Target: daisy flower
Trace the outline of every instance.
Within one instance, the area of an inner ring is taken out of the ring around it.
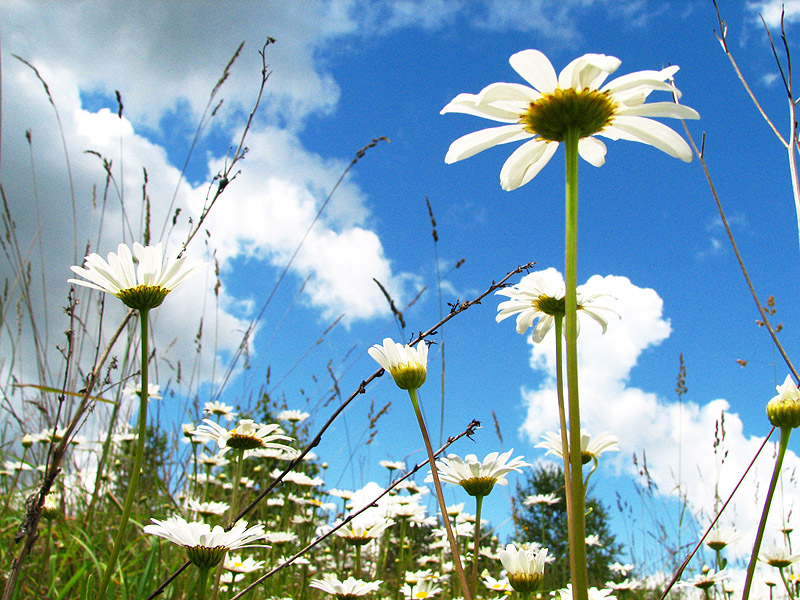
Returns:
[[[599,537],[600,536],[596,534],[592,534],[585,537],[585,544],[588,546],[595,546],[602,547],[603,545]]]
[[[132,246],[136,261],[127,245],[119,244],[117,253],[110,252],[107,256],[107,261],[95,253],[86,256],[83,268],[75,266],[70,267],[73,272],[85,279],[68,279],[70,283],[85,286],[115,295],[128,307],[139,310],[148,310],[159,306],[170,292],[176,289],[191,275],[207,267],[203,261],[184,257],[164,262],[162,244],[144,247],[137,242]]]
[[[683,587],[693,586],[703,590],[707,590],[712,587],[717,583],[724,581],[728,575],[726,569],[723,569],[718,572],[710,568],[707,572],[699,574],[687,581],[681,581],[676,585]]]
[[[380,466],[386,468],[390,471],[396,470],[403,471],[406,469],[406,465],[404,461],[397,461],[381,460],[379,462]]]
[[[614,562],[609,568],[609,570],[619,573],[622,577],[626,577],[628,573],[634,569],[634,564],[622,564],[618,562]]]
[[[499,558],[507,574],[508,581],[513,588],[523,595],[538,589],[542,581],[548,552],[546,548],[537,551],[518,548],[513,544],[509,544],[499,551]]]
[[[788,567],[799,559],[800,559],[800,554],[792,554],[784,547],[773,547],[760,555],[759,559],[763,562],[773,567],[781,569]]]
[[[309,413],[298,410],[285,410],[280,412],[277,416],[277,420],[283,420],[288,421],[294,423],[299,423],[304,421],[310,417]]]
[[[162,537],[174,543],[185,547],[190,561],[200,568],[207,568],[215,566],[221,562],[228,551],[253,546],[252,542],[263,539],[265,535],[263,525],[258,525],[248,528],[246,521],[239,521],[229,531],[225,531],[221,526],[212,527],[204,522],[188,522],[180,516],[174,516],[164,521],[150,519],[153,524],[143,527],[144,532]]]
[[[391,518],[383,518],[373,519],[369,517],[359,519],[357,516],[345,525],[335,530],[335,535],[342,538],[348,543],[355,546],[359,546],[364,545],[375,539],[378,539],[387,528],[395,523]],[[338,521],[334,526],[338,526]]]
[[[558,76],[549,60],[539,50],[524,50],[511,56],[509,63],[532,87],[514,83],[497,83],[487,86],[477,94],[461,93],[444,107],[440,113],[458,112],[481,117],[507,124],[467,134],[452,143],[444,159],[447,164],[467,158],[495,145],[526,140],[505,162],[500,175],[501,186],[506,190],[513,190],[528,182],[547,164],[568,132],[578,133],[578,154],[596,168],[605,163],[606,145],[594,136],[599,135],[613,140],[622,139],[646,143],[687,162],[691,161],[692,151],[682,137],[663,124],[645,117],[665,117],[696,120],[700,116],[692,109],[673,102],[644,103],[651,91],[665,91],[679,98],[680,92],[668,82],[679,69],[676,65],[659,71],[640,71],[623,76],[603,85],[606,79],[622,63],[617,57],[588,53],[570,62]]]
[[[141,395],[141,382],[128,382],[123,390],[124,394],[131,398],[139,398]],[[160,386],[157,384],[148,384],[148,398],[156,399],[157,400],[162,399],[162,396],[160,392]]]
[[[230,506],[228,503],[211,501],[205,502],[198,501],[194,499],[189,499],[188,498],[186,508],[201,515],[207,516],[214,515],[214,516],[223,515],[229,510]]]
[[[368,582],[350,577],[342,582],[334,575],[328,574],[324,574],[322,579],[315,579],[311,581],[310,586],[337,597],[338,598],[352,598],[358,596],[362,596],[377,590],[382,582],[380,579],[372,582]]]
[[[530,495],[524,500],[523,504],[526,506],[531,506],[541,504],[551,505],[556,504],[560,501],[557,495],[553,493],[544,494]]]
[[[419,389],[425,382],[427,371],[427,361],[428,347],[424,342],[420,342],[414,347],[397,343],[390,338],[385,338],[382,345],[373,345],[368,351],[369,355],[383,368],[390,373],[399,387],[404,390]]]
[[[767,406],[767,414],[770,421],[775,427],[784,427],[795,428],[800,426],[800,392],[790,374],[786,378],[782,385],[776,387],[778,394],[770,400]]]
[[[591,587],[588,591],[588,596],[589,600],[616,600],[616,598],[613,594],[613,590],[607,589],[599,589],[595,587]],[[571,584],[566,584],[568,585],[557,592],[561,600],[572,600],[573,597]]]
[[[428,579],[426,579],[411,585],[404,583],[401,589],[401,593],[402,597],[411,600],[424,600],[428,598],[431,598],[442,591],[441,587],[437,585],[435,581]]]
[[[204,425],[200,425],[192,434],[203,442],[216,441],[220,449],[219,455],[226,453],[230,449],[250,450],[260,448],[268,448],[289,451],[290,447],[275,442],[279,440],[288,441],[292,438],[283,434],[282,430],[277,424],[261,425],[249,419],[241,419],[235,429],[229,430],[208,419],[203,419]]]
[[[509,594],[513,592],[513,588],[507,579],[497,579],[486,573],[483,577],[483,583],[489,590],[501,592]]]
[[[617,582],[609,581],[605,584],[607,588],[614,592],[631,591],[631,592],[641,587],[641,583],[638,581],[625,578],[622,582]]]
[[[272,531],[265,534],[265,540],[272,545],[276,546],[280,546],[293,543],[298,540],[298,536],[293,532]]]
[[[203,412],[206,414],[221,416],[228,422],[234,419],[236,415],[236,413],[233,406],[228,405],[219,401],[205,402]]]
[[[513,471],[520,472],[522,467],[531,466],[522,460],[522,456],[517,457],[508,462],[514,449],[502,454],[495,452],[488,454],[482,462],[478,461],[476,455],[470,454],[463,459],[453,453],[444,458],[436,461],[436,466],[442,481],[462,486],[469,495],[476,496],[487,496],[491,491],[495,483],[506,485],[505,475]],[[432,479],[430,474],[426,480]]]
[[[516,329],[519,334],[523,334],[534,325],[532,340],[536,343],[541,342],[547,333],[555,324],[554,316],[565,316],[565,286],[560,274],[553,268],[528,274],[515,285],[498,290],[495,294],[511,298],[499,304],[496,319],[497,323],[516,314]],[[580,286],[576,289],[578,314],[584,314],[595,320],[602,328],[602,333],[606,332],[608,322],[605,316],[609,313],[619,316],[613,309],[603,305],[602,298],[611,298],[609,294],[585,294]],[[578,320],[578,333],[580,330],[580,320]]]
[[[223,564],[223,568],[234,573],[244,574],[254,572],[264,568],[264,561],[257,561],[249,557],[243,560],[240,554],[227,556]]]
[[[589,462],[593,459],[599,458],[604,452],[615,451],[619,451],[618,438],[614,435],[607,432],[603,432],[599,434],[593,439],[586,430],[581,430],[581,452],[583,465]],[[543,435],[543,441],[535,445],[536,448],[542,448],[547,450],[546,454],[552,454],[563,459],[562,448],[562,443],[560,434],[555,432],[548,432]]]
[[[705,544],[715,551],[719,551],[741,538],[741,536],[734,528],[725,528],[718,525],[715,525],[704,539]]]

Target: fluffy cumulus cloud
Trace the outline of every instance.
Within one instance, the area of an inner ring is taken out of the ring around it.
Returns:
[[[266,50],[272,72],[263,104],[251,128],[246,162],[187,251],[219,265],[223,280],[218,282],[213,268],[189,281],[153,313],[154,345],[158,350],[151,378],[188,396],[222,376],[224,362],[240,347],[258,301],[255,290],[233,296],[225,284],[237,275],[236,265],[257,260],[278,273],[301,247],[292,264],[293,286],[306,279],[304,301],[324,319],[344,313],[346,322],[388,314],[386,303],[372,280],[378,278],[399,301],[412,286],[413,276],[395,272],[376,232],[367,225],[370,215],[367,200],[356,184],[346,178],[320,218],[313,221],[351,157],[329,159],[306,149],[298,137],[306,117],[332,110],[338,100],[338,86],[315,60],[319,48],[356,28],[348,3],[317,2],[313,8],[282,2],[198,6],[191,11],[175,11],[170,1],[141,4],[100,2],[40,4],[21,0],[4,12],[2,182],[12,224],[4,222],[3,236],[14,234],[2,267],[8,293],[3,299],[0,374],[1,380],[61,387],[63,370],[55,346],[66,347],[63,332],[71,326],[62,308],[67,305],[69,266],[82,264],[85,253],[115,251],[120,242],[142,241],[148,229],[154,242],[163,239],[169,255],[175,256],[207,198],[207,185],[187,182],[179,173],[185,155],[174,147],[187,147],[192,130],[240,40],[247,42],[214,103],[224,100],[205,133],[220,141],[218,155],[237,144],[257,90],[262,63],[257,51],[268,34],[281,40]],[[79,390],[94,358],[93,347],[105,344],[125,310],[116,299],[107,297],[101,336],[97,294],[79,289],[76,330],[85,336],[67,387]],[[86,110],[86,95],[112,96],[119,89],[125,106],[122,118],[108,109]],[[208,180],[221,169],[225,158],[194,156],[205,161]],[[138,371],[132,363],[121,364],[108,380]],[[127,333],[111,354],[121,358]],[[258,331],[245,342],[255,353]],[[22,57],[37,69],[41,79],[13,54]],[[19,391],[11,403],[19,411]]]
[[[742,422],[737,414],[729,412],[729,403],[723,399],[710,399],[704,403],[672,401],[629,384],[630,374],[642,353],[666,339],[670,333],[670,323],[664,318],[662,300],[654,290],[637,287],[627,277],[595,275],[586,282],[585,290],[591,293],[606,293],[616,297],[613,306],[622,318],[611,318],[605,336],[597,325],[587,319],[581,327],[579,350],[582,425],[592,434],[608,431],[619,437],[621,453],[604,455],[603,462],[621,474],[637,475],[630,456],[635,453],[641,460],[645,451],[648,472],[663,493],[674,493],[681,473],[681,489],[687,491],[690,508],[703,526],[714,513],[716,493],[725,498],[734,487],[764,439],[744,436]],[[559,431],[555,389],[554,336],[552,330],[542,343],[532,348],[531,367],[546,376],[539,388],[524,390],[523,395],[528,411],[521,433],[533,443],[538,442],[544,432]],[[735,517],[736,526],[750,540],[755,530],[774,459],[774,452],[768,447],[762,454],[745,484],[747,492],[740,492],[727,514]],[[790,499],[798,493],[796,480],[784,480],[784,496]],[[800,466],[797,456],[788,451],[786,459],[787,473]],[[773,533],[779,528],[781,511],[775,510],[771,516]],[[746,543],[737,547],[738,554],[746,553]],[[786,505],[784,515],[793,507]]]
[[[748,1],[747,6],[754,14],[753,24],[760,26],[761,22],[759,16],[762,16],[766,22],[770,27],[780,27],[782,15],[787,22],[794,22],[800,19],[800,0],[761,0],[759,1]]]

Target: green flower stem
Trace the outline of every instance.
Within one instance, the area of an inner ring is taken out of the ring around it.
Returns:
[[[233,486],[231,504],[226,518],[230,522],[238,512],[237,506],[239,501],[239,491],[243,468],[244,454],[244,449],[239,448],[235,450],[236,456],[232,486]],[[219,595],[221,578],[223,568],[224,558],[219,564],[215,572],[213,591],[211,596],[212,600],[217,600]]]
[[[206,596],[207,584],[208,576],[210,571],[210,567],[199,567],[198,582],[198,587],[196,596],[197,600],[204,600]]]
[[[565,406],[563,372],[563,315],[557,314],[554,317],[556,344],[556,378],[560,428],[561,433],[562,447],[563,466],[565,481],[565,493],[568,500],[570,498],[571,482],[570,483],[569,442]],[[571,514],[571,505],[569,501],[566,504],[568,522]]]
[[[788,598],[794,600],[795,596],[790,587],[785,575],[785,568],[779,568],[780,575],[785,588],[788,594]]]
[[[97,596],[98,600],[104,600],[108,586],[124,541],[125,534],[132,510],[133,503],[137,490],[144,453],[146,430],[148,399],[148,383],[149,331],[148,322],[149,310],[144,309],[139,311],[140,323],[141,363],[141,383],[140,402],[137,427],[137,438],[133,468],[118,530],[114,541],[114,545],[103,576]]]
[[[355,550],[355,569],[354,576],[357,580],[361,578],[361,545],[356,543]]]
[[[780,440],[775,465],[765,501],[750,560],[748,565],[746,579],[743,591],[742,600],[748,599],[755,569],[770,507],[781,471],[781,467],[792,429],[791,427],[782,427]]]
[[[567,131],[564,142],[566,158],[565,281],[565,321],[567,382],[571,467],[569,475],[571,486],[568,499],[571,507],[569,534],[571,579],[574,600],[588,600],[588,582],[585,543],[585,495],[582,476],[581,437],[581,426],[578,384],[577,329],[577,239],[578,215],[578,150],[579,132],[571,129]]]
[[[480,495],[475,496],[476,504],[476,520],[474,533],[473,548],[471,582],[472,587],[471,590],[474,596],[476,595],[478,575],[479,549],[480,541],[480,524],[482,504],[484,497],[485,496]]]
[[[454,565],[457,572],[463,595],[464,600],[472,600],[472,595],[470,591],[461,561],[457,543],[451,527],[444,498],[433,451],[418,401],[416,389],[410,388],[408,391],[423,438],[425,444],[435,488],[438,500],[453,558]]]
[[[405,539],[407,528],[408,517],[401,517],[401,528],[399,540],[399,555],[396,570],[396,575],[398,583],[395,592],[395,600],[399,599],[400,593],[401,585],[405,577],[405,555],[404,551],[405,543]]]

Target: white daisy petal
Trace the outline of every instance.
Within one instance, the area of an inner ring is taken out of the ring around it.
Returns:
[[[544,142],[536,138],[524,144],[512,153],[502,167],[500,177],[502,188],[507,191],[515,189],[530,181],[550,160],[558,147],[558,143]]]
[[[585,160],[595,167],[600,167],[605,163],[606,147],[603,142],[593,137],[589,137],[579,140],[578,147],[579,155]]]
[[[618,115],[631,116],[654,117],[664,117],[682,119],[700,119],[699,114],[692,108],[672,102],[658,102],[620,108]]]
[[[127,245],[120,244],[116,253],[109,253],[107,262],[94,252],[85,258],[84,268],[73,266],[69,268],[84,279],[69,279],[68,282],[117,295],[128,307],[142,310],[154,308],[160,304],[164,297],[179,286],[191,275],[207,267],[206,263],[198,260],[189,261],[184,258],[164,262],[162,244],[146,247],[136,242],[133,247],[138,267],[135,263],[133,256]]]
[[[687,162],[692,160],[692,150],[684,139],[672,129],[661,123],[647,118],[635,116],[623,116],[616,117],[613,127],[633,135],[641,142],[654,146],[672,156]]]
[[[568,128],[581,127],[583,137],[579,142],[579,155],[595,167],[605,163],[606,145],[592,136],[597,135],[616,140],[622,139],[649,144],[673,156],[688,162],[693,156],[688,144],[675,132],[662,124],[643,117],[695,119],[700,117],[693,109],[672,102],[644,103],[652,91],[665,91],[678,98],[681,92],[670,82],[678,67],[671,66],[659,71],[652,70],[640,71],[619,77],[604,85],[605,79],[621,65],[618,58],[602,54],[585,54],[570,62],[557,76],[550,61],[539,50],[526,50],[510,56],[509,63],[532,87],[510,83],[497,83],[486,86],[477,94],[458,94],[441,112],[460,112],[510,124],[508,129],[500,128],[479,131],[460,138],[452,144],[444,159],[448,163],[467,158],[492,146],[529,139],[506,159],[499,177],[504,190],[513,190],[530,181],[548,162],[565,136]],[[604,109],[584,110],[583,103]]]
[[[445,163],[450,164],[467,158],[496,145],[516,141],[520,139],[530,138],[531,134],[525,133],[521,126],[516,124],[496,127],[476,131],[459,138],[452,143],[445,157]]]
[[[543,53],[537,50],[530,49],[519,52],[510,57],[509,61],[513,69],[537,90],[543,93],[552,93],[558,85],[558,78],[552,64]]]

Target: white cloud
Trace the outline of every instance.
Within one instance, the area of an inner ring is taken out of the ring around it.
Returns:
[[[675,492],[680,472],[682,489],[687,491],[691,509],[703,526],[712,515],[717,491],[725,500],[764,439],[744,436],[742,422],[737,414],[728,412],[730,406],[724,399],[711,399],[704,403],[671,401],[629,384],[630,374],[642,353],[666,339],[670,333],[670,324],[663,316],[663,302],[654,290],[639,288],[624,277],[595,275],[585,284],[597,293],[604,291],[617,297],[616,308],[622,317],[620,321],[612,320],[605,335],[593,324],[582,326],[579,341],[582,426],[592,433],[610,431],[620,438],[621,452],[617,455],[605,455],[602,460],[605,467],[615,469],[619,474],[636,475],[630,457],[645,451],[649,474],[663,494]],[[552,331],[532,352],[531,364],[534,370],[546,374],[539,388],[522,391],[528,414],[521,431],[534,444],[544,432],[559,430],[554,381],[553,335]],[[734,514],[736,526],[749,541],[754,533],[774,460],[773,452],[768,449],[760,456],[752,473],[726,514],[729,520]],[[790,499],[798,494],[797,482],[784,479],[784,497]],[[787,451],[785,466],[788,473],[800,465],[797,456]],[[772,531],[776,531],[781,511],[776,508],[771,513]],[[744,543],[737,547],[737,556],[747,551]],[[786,505],[784,515],[792,508]]]
[[[747,2],[747,8],[755,14],[762,16],[769,27],[780,27],[782,12],[785,16],[785,21],[790,22],[797,21],[800,17],[800,0],[771,0],[767,1]],[[760,17],[753,20],[754,24],[761,24]]]

